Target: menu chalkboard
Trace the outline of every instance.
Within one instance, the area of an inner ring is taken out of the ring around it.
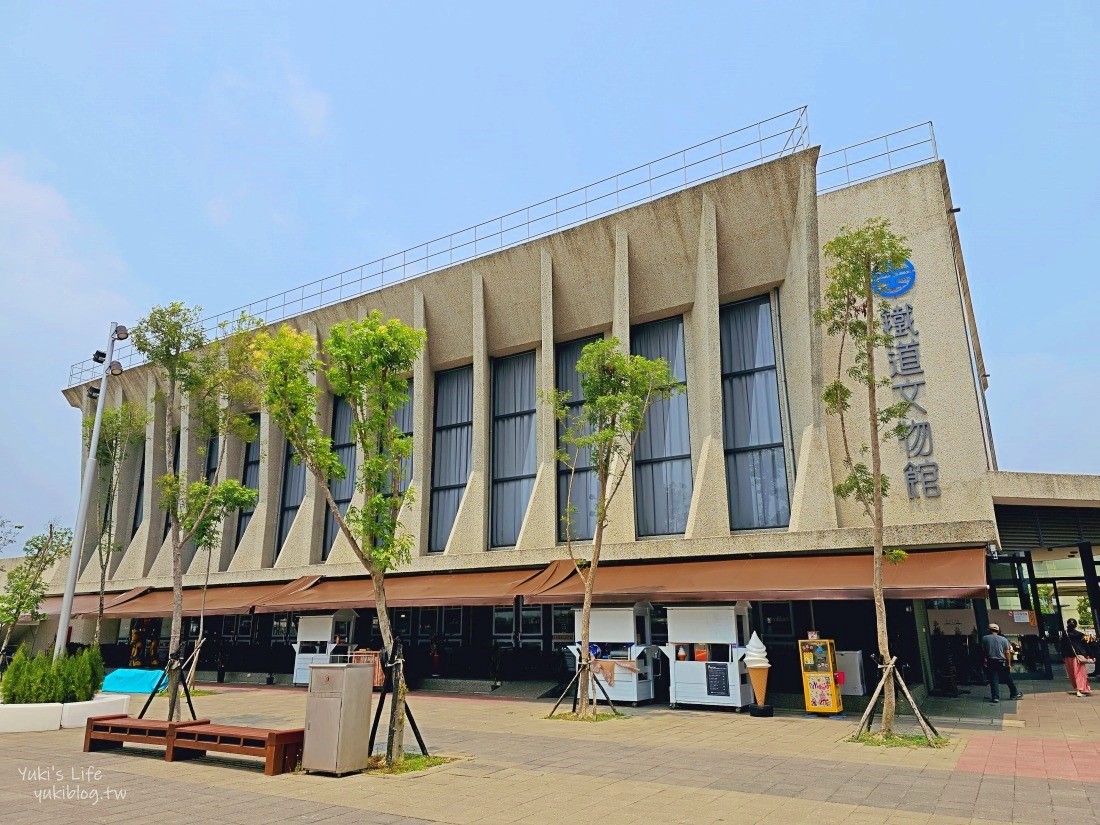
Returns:
[[[706,662],[706,674],[707,694],[713,696],[730,696],[729,673],[727,664],[723,662]]]

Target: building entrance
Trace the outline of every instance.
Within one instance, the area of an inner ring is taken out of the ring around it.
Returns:
[[[988,561],[990,593],[988,608],[989,621],[997,622],[1016,650],[1015,674],[1024,677],[1051,678],[1061,673],[1062,665],[1062,640],[1068,619],[1075,618],[1086,635],[1095,638],[1100,597],[1097,566],[1091,543],[1044,548],[1008,554]]]

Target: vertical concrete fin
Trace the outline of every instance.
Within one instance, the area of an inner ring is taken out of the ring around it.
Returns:
[[[473,389],[471,453],[471,472],[444,553],[461,554],[481,552],[487,550],[487,530],[490,421],[490,381],[483,277],[476,271],[472,277],[472,331]]]
[[[692,497],[686,527],[686,538],[717,537],[729,535],[728,503],[722,425],[722,410],[717,223],[715,204],[710,197],[703,194],[695,282],[695,298],[689,321],[694,355],[689,361],[689,370],[694,367],[694,373],[688,375],[689,409],[695,432],[701,441],[697,448],[693,445],[694,468]]]
[[[142,579],[151,567],[160,547],[163,530],[164,513],[158,506],[159,492],[155,481],[165,473],[164,436],[165,421],[163,404],[159,399],[156,380],[150,372],[145,389],[144,402],[149,419],[147,423],[144,447],[144,477],[142,483],[142,522],[130,539],[126,550],[117,564],[112,578],[118,580]],[[124,525],[128,532],[132,527],[133,514],[131,511],[129,524]],[[136,468],[141,468],[141,457],[138,456]]]
[[[630,320],[629,236],[625,227],[618,224],[615,228],[615,262],[611,335],[618,339],[624,352],[630,353]],[[614,544],[633,542],[636,538],[633,467],[629,467],[626,472],[617,493],[608,510],[608,524],[605,535],[607,543]]]
[[[327,500],[314,475],[304,467],[305,477],[305,488],[303,498],[283,545],[274,563],[275,568],[297,568],[319,563],[321,556],[321,545],[324,539],[324,523]],[[322,371],[318,369],[311,377],[312,384],[318,390],[318,401],[314,424],[325,434],[331,434],[332,397]],[[315,322],[306,320],[306,330],[320,346],[320,332]]]
[[[101,469],[97,462],[93,467],[92,477],[89,482],[92,486],[92,495],[90,500],[83,548],[81,552],[79,584],[95,583],[98,587],[99,569],[96,549],[101,537],[101,518],[106,505],[104,498],[106,480],[103,478]],[[118,406],[116,399],[121,397],[121,387],[109,384],[107,395],[94,402],[85,395],[82,407],[82,421],[95,415],[97,403],[105,404],[104,410]],[[82,461],[86,463],[89,451],[88,446],[82,435]],[[117,513],[117,501],[112,501],[111,506],[113,511]],[[62,566],[67,576],[67,563]],[[83,481],[83,462],[81,477]]]
[[[122,466],[114,503],[113,518],[113,544],[116,549],[111,552],[107,567],[107,579],[111,579],[122,560],[125,551],[132,538],[133,519],[136,505],[138,506],[137,498],[144,445],[143,443],[128,445],[126,459]],[[119,386],[116,406],[120,407],[124,403],[134,404],[127,398],[123,389]],[[145,404],[142,398],[141,405]]]
[[[285,437],[266,411],[262,410],[260,416],[260,431],[259,498],[254,512],[229,565],[229,571],[246,571],[271,568],[273,559],[280,505],[282,468],[285,451]]]
[[[433,423],[434,384],[430,353],[431,340],[429,335],[420,357],[413,366],[413,466],[410,484],[414,493],[412,502],[407,501],[399,516],[402,527],[413,540],[412,551],[413,557],[427,553],[433,437],[432,429]],[[426,304],[422,290],[414,286],[413,293],[413,326],[417,329],[427,330]]]
[[[216,484],[231,479],[243,482],[244,442],[229,433],[219,433],[218,447],[219,451],[219,461],[215,479]],[[236,527],[240,512],[232,512],[223,519],[221,527],[221,540],[216,558],[212,561],[211,570],[220,572],[227,570],[233,554],[236,535]],[[223,399],[223,412],[225,403]]]
[[[789,530],[835,529],[838,525],[837,503],[833,491],[834,484],[832,463],[830,457],[823,395],[825,379],[823,330],[814,323],[814,317],[821,304],[822,287],[818,229],[816,161],[818,155],[815,150],[799,171],[799,188],[788,255],[787,276],[780,294],[786,299],[781,309],[784,324],[783,337],[787,342],[802,340],[807,330],[809,338],[809,360],[784,358],[783,369],[789,394],[796,401],[793,407],[810,410],[810,417],[794,418],[784,396],[782,400],[795,441],[787,451],[788,476],[794,475]]]
[[[181,393],[176,414],[180,441],[179,460],[176,471],[184,486],[204,475],[198,452],[198,436],[194,419],[191,415],[189,399]],[[170,532],[163,540],[148,575],[171,577],[173,565],[173,552]],[[181,549],[181,564],[184,574],[188,571],[190,563],[195,554],[193,542],[187,542]]]
[[[516,545],[518,549],[548,548],[555,546],[557,531],[557,463],[555,459],[557,437],[557,426],[551,406],[539,396],[536,400],[536,428],[537,474]],[[550,393],[555,389],[555,348],[553,298],[553,277],[552,256],[546,247],[541,249],[540,306],[540,344],[536,353],[536,391],[543,394]]]

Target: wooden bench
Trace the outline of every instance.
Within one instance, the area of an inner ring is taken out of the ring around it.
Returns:
[[[153,719],[140,719],[124,714],[109,715],[89,717],[87,721],[84,748],[85,752],[122,748],[124,742],[167,746],[173,731],[180,727],[209,723],[208,719],[178,722]]]
[[[295,770],[301,755],[304,739],[304,729],[274,730],[250,727],[209,724],[207,719],[200,723],[190,723],[173,727],[167,737],[165,758],[168,762],[202,757],[209,751],[240,754],[261,757],[265,760],[265,775],[272,776]]]

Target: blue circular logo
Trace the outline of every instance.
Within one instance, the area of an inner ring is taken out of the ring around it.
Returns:
[[[908,259],[903,266],[875,275],[872,282],[872,289],[879,295],[886,298],[894,298],[905,294],[915,285],[916,273],[914,264]]]

